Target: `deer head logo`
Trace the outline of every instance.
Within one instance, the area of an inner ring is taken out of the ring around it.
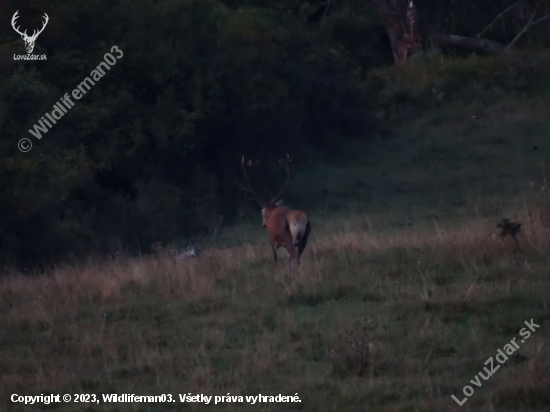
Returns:
[[[34,30],[33,34],[29,37],[26,33],[26,29],[24,32],[19,31],[19,27],[16,27],[16,21],[18,17],[18,10],[13,15],[11,23],[14,30],[19,34],[20,34],[25,43],[25,47],[28,54],[31,54],[34,48],[36,40],[39,34],[43,31],[47,24],[49,20],[48,14],[44,13],[44,18],[45,20],[41,29],[39,30]]]

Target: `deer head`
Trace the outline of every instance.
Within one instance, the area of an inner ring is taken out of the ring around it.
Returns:
[[[49,20],[48,14],[44,13],[45,20],[41,29],[39,30],[34,30],[31,36],[26,35],[26,29],[24,32],[20,32],[19,27],[16,27],[16,21],[18,17],[18,10],[13,15],[11,23],[14,30],[19,34],[20,34],[25,43],[25,47],[28,54],[32,53],[35,45],[35,42],[39,34],[43,31],[47,24]]]

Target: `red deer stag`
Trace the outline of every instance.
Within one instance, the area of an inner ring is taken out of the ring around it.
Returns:
[[[246,166],[250,166],[256,163],[249,161],[245,164],[244,155],[242,159],[242,166],[247,187],[241,186],[246,193],[250,193],[253,197],[248,199],[256,200],[262,208],[261,212],[263,220],[262,226],[267,228],[271,242],[271,246],[273,253],[274,263],[277,264],[277,249],[281,246],[285,246],[290,256],[288,264],[294,263],[296,269],[299,264],[300,258],[306,246],[309,234],[311,230],[311,225],[306,214],[301,211],[292,209],[284,204],[283,200],[276,201],[284,191],[288,185],[290,178],[290,173],[289,164],[292,160],[288,154],[285,160],[279,159],[279,162],[284,166],[286,173],[286,178],[284,186],[280,192],[269,202],[265,202],[252,188],[247,173]]]

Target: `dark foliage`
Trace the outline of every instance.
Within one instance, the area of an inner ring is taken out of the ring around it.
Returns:
[[[0,6],[3,18],[0,48],[0,124],[2,135],[0,146],[0,256],[3,261],[29,264],[96,251],[109,252],[111,243],[121,243],[129,252],[148,251],[152,242],[169,242],[208,232],[224,216],[223,223],[232,222],[239,207],[239,161],[242,154],[262,160],[261,174],[268,184],[278,183],[278,175],[266,167],[288,151],[300,159],[311,147],[325,152],[341,145],[344,139],[368,135],[371,128],[368,87],[360,78],[359,65],[365,70],[382,61],[376,50],[365,53],[358,49],[353,57],[338,41],[346,36],[345,30],[335,18],[321,29],[307,23],[311,9],[291,2],[284,8],[271,3],[244,6],[239,2],[227,5],[217,0],[141,0],[130,2],[117,0],[73,4],[67,1],[41,4],[41,9],[26,9],[13,0]],[[116,44],[125,54],[39,141],[28,132],[65,95],[77,87]],[[51,20],[37,40],[34,54],[47,54],[47,61],[15,61],[12,55],[25,53],[21,39],[11,28],[8,20],[19,9],[21,27],[35,28],[46,10]],[[376,21],[349,16],[353,30],[367,33],[375,31]],[[28,153],[20,153],[16,146],[20,138],[29,138],[35,147]]]

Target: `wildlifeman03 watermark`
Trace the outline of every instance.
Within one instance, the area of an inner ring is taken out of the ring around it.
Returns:
[[[115,45],[111,48],[109,52],[104,55],[104,60],[91,72],[89,77],[87,77],[71,92],[71,96],[76,100],[81,99],[83,95],[87,93],[95,83],[101,79],[111,67],[115,65],[118,59],[123,58],[123,51]],[[39,139],[53,127],[75,104],[69,96],[67,92],[58,102],[53,105],[53,109],[50,113],[46,113],[29,131],[30,134]],[[23,138],[18,143],[19,150],[25,153],[30,151],[32,147],[31,139]]]
[[[187,394],[180,394],[176,397],[171,394],[166,394],[151,396],[128,394],[104,394],[100,395],[92,394],[67,394],[26,396],[17,394],[12,394],[10,399],[12,403],[36,404],[67,403],[92,403],[96,404],[105,403],[174,403],[179,400],[182,403],[200,403],[209,404],[213,401],[214,404],[225,403],[248,403],[252,404],[261,403],[288,403],[301,402],[297,393],[293,396],[287,396],[279,394],[275,396],[258,394],[254,396],[230,395],[232,394],[210,396],[202,394],[197,394],[193,395],[191,392]]]
[[[517,337],[515,337],[501,349],[498,349],[495,358],[499,364],[495,368],[493,357],[489,357],[485,362],[484,365],[490,365],[490,370],[488,367],[484,367],[485,374],[481,371],[476,375],[474,379],[469,382],[478,388],[482,386],[482,384],[480,377],[485,381],[489,379],[508,359],[508,355],[512,355],[520,347],[516,342]],[[524,323],[527,327],[521,329],[519,333],[523,339],[521,339],[521,343],[523,343],[530,337],[532,332],[534,333],[540,325],[534,323],[533,318],[529,321],[524,321]],[[465,396],[462,400],[457,399],[453,394],[451,397],[460,407],[473,395],[474,391],[473,386],[467,385],[462,389]]]

